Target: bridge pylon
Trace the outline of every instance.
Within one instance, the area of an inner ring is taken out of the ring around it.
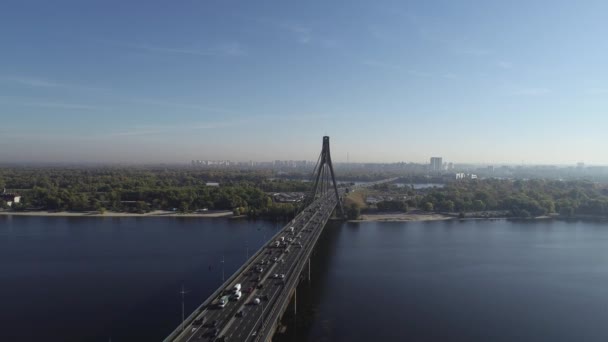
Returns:
[[[324,136],[323,141],[322,150],[312,175],[316,178],[315,179],[312,197],[313,201],[324,195],[329,191],[335,192],[338,207],[343,218],[345,215],[338,191],[333,167],[331,159],[330,151],[329,136]]]

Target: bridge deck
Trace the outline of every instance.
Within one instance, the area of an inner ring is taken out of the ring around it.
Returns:
[[[212,340],[216,337],[224,336],[227,341],[248,341],[269,340],[272,336],[275,325],[288,303],[292,290],[297,286],[301,272],[337,202],[335,195],[330,193],[316,200],[298,215],[253,256],[187,319],[182,332],[180,326],[164,341],[195,341]],[[219,299],[224,295],[228,295],[236,283],[241,284],[242,297],[237,300],[232,298],[223,308],[219,308]],[[284,237],[286,244],[282,243],[280,247],[275,247],[275,242]],[[284,275],[284,279],[274,278],[275,275]],[[256,298],[260,299],[259,305],[254,303]],[[205,324],[199,323],[204,319]],[[289,230],[293,226],[293,233]],[[287,239],[294,239],[290,243]],[[258,267],[262,268],[260,273]]]
[[[179,326],[164,342],[177,341],[181,342],[188,341],[218,340],[237,341],[267,341],[271,339],[280,317],[289,303],[290,297],[298,284],[300,275],[309,258],[322,231],[338,202],[335,193],[329,192],[313,202],[275,235],[196,310],[186,319],[183,329]],[[222,308],[218,306],[221,296],[230,295],[234,284],[241,284],[242,295],[241,299],[232,299]],[[392,178],[354,187],[360,188],[396,180]],[[287,243],[275,248],[275,243],[283,237]],[[284,275],[284,278],[275,278],[275,275]],[[255,303],[255,299],[260,299],[259,305]]]

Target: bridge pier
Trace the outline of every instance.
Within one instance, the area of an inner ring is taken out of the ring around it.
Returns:
[[[294,316],[298,315],[297,314],[297,284],[294,290]]]
[[[311,278],[311,258],[309,258],[308,265],[308,281],[310,284]]]

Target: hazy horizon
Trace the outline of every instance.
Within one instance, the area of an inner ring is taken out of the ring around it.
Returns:
[[[608,89],[608,49],[602,43],[608,35],[607,2],[597,1],[573,4],[552,1],[493,3],[482,1],[387,2],[365,3],[312,1],[303,3],[263,2],[188,1],[165,3],[59,1],[47,2],[7,1],[0,16],[0,41],[2,48],[0,81],[0,163],[186,163],[192,160],[317,160],[323,135],[330,135],[333,161],[345,163],[348,152],[350,162],[404,162],[427,163],[431,156],[440,156],[447,162],[476,164],[549,165],[607,165]]]

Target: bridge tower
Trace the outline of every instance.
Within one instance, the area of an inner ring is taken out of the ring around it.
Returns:
[[[314,188],[312,195],[312,201],[324,195],[329,191],[335,192],[340,214],[344,217],[345,214],[343,209],[338,190],[331,158],[330,151],[329,136],[324,136],[323,140],[322,150],[312,175],[315,177]]]

